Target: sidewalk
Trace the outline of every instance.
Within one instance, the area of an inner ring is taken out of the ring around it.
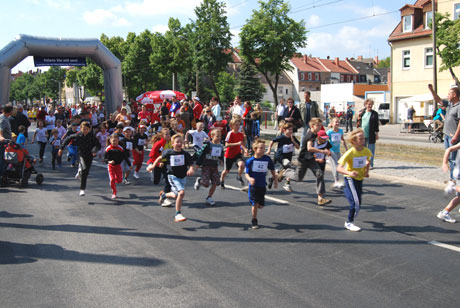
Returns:
[[[404,184],[433,188],[443,189],[445,186],[444,182],[449,179],[449,174],[442,172],[441,167],[442,156],[440,159],[440,166],[438,167],[423,165],[423,157],[414,157],[414,162],[405,162],[385,159],[377,156],[374,160],[374,169],[370,171],[370,177],[387,181]],[[444,145],[441,143],[434,144],[428,142],[428,133],[417,133],[411,134],[400,131],[400,124],[388,124],[380,127],[379,135],[380,139],[377,143],[377,148],[379,143],[392,144],[401,144],[422,147],[429,147],[443,149]],[[263,126],[260,134],[268,139],[273,139],[277,131],[274,130],[273,127],[268,126],[266,130]],[[302,135],[302,129],[295,135],[299,140]]]

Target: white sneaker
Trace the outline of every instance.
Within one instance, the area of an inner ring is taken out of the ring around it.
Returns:
[[[117,195],[116,194],[112,194],[112,198],[111,196],[112,199],[117,199]]]
[[[195,182],[194,187],[195,190],[199,190],[199,189],[201,185],[200,181],[201,179],[201,177],[197,177],[197,178]]]
[[[437,214],[437,218],[438,218],[445,221],[446,222],[450,223],[454,223],[457,221],[451,217],[449,213],[449,212],[442,210]]]
[[[138,173],[138,172],[135,171],[133,175],[133,176],[135,179],[139,179],[140,177]]]
[[[181,222],[186,221],[187,218],[185,217],[180,213],[176,215],[174,219],[175,222]]]
[[[171,199],[167,198],[161,203],[162,208],[163,207],[171,207],[174,203]]]
[[[456,184],[454,181],[450,180],[449,180],[447,184],[447,185],[444,190],[445,194],[450,194],[454,192],[455,192]]]
[[[128,185],[131,183],[127,180],[129,179],[124,178],[126,179],[123,179],[123,184]]]
[[[285,183],[283,186],[283,189],[288,192],[292,192],[292,188],[290,184]]]
[[[81,178],[81,174],[80,171],[78,171],[75,176],[75,179],[79,180]]]
[[[339,189],[343,187],[344,185],[343,184],[339,182],[335,182],[333,185],[333,188],[335,188]]]
[[[345,222],[344,227],[348,230],[353,232],[357,232],[361,230],[362,229],[354,224],[355,223],[350,222],[352,223],[348,222]]]
[[[216,204],[211,197],[207,197],[206,200],[206,204],[210,205],[211,206],[215,206]]]
[[[79,196],[80,195],[81,196],[85,196],[85,191],[84,190],[80,190]]]

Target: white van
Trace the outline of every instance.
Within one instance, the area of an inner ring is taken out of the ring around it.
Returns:
[[[388,103],[381,103],[378,108],[378,112],[379,118],[381,124],[384,125],[388,123],[390,119],[390,104]]]

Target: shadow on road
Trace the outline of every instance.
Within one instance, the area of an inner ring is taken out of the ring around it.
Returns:
[[[27,214],[18,214],[10,213],[6,211],[0,211],[0,217],[3,218],[20,218],[33,217],[33,215]]]
[[[363,221],[372,225],[374,229],[369,229],[369,231],[380,232],[384,231],[385,232],[395,232],[400,233],[406,235],[414,235],[413,233],[429,232],[432,233],[452,234],[456,234],[460,233],[459,231],[446,229],[436,226],[429,225],[425,226],[385,226],[385,224],[380,222],[370,221]]]

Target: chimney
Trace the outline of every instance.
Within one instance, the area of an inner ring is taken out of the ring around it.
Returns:
[[[304,63],[307,63],[308,56],[306,55],[303,56]]]
[[[334,62],[335,65],[339,66],[339,57],[335,57]]]
[[[328,61],[330,58],[330,56],[327,56]]]
[[[374,62],[377,66],[379,64],[379,60],[378,56],[375,56],[374,58]]]

